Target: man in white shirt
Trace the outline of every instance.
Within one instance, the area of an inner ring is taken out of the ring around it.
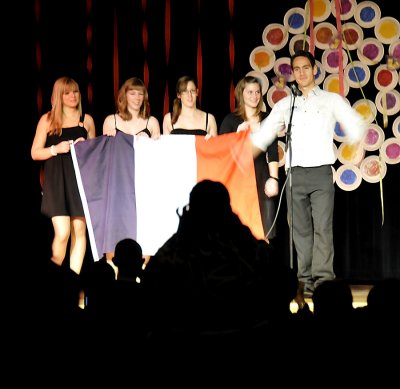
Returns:
[[[252,134],[254,156],[266,149],[279,132],[287,130],[291,120],[290,131],[286,140],[291,142],[286,157],[286,169],[290,174],[291,180],[286,187],[288,210],[292,210],[292,224],[293,240],[297,255],[297,272],[301,293],[311,296],[315,288],[325,281],[334,279],[333,259],[334,255],[333,232],[334,189],[332,166],[336,159],[333,147],[333,137],[337,121],[346,135],[348,143],[353,144],[361,141],[367,129],[367,123],[359,113],[351,107],[345,99],[339,94],[322,90],[315,83],[315,76],[318,70],[314,56],[306,51],[297,51],[291,58],[292,69],[298,87],[292,86],[293,93],[277,102],[266,119],[262,122],[260,131]]]

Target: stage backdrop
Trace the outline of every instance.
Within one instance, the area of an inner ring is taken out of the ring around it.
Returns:
[[[17,209],[31,224],[29,238],[37,251],[47,258],[52,236],[51,224],[40,215],[41,190],[39,180],[40,164],[30,160],[30,149],[37,122],[41,114],[49,109],[51,89],[56,78],[66,75],[74,77],[81,86],[84,109],[95,117],[97,134],[101,136],[103,119],[115,110],[115,96],[124,79],[134,76],[142,77],[148,87],[151,111],[162,124],[163,115],[171,110],[177,78],[186,74],[196,76],[200,87],[199,99],[203,110],[214,113],[218,125],[233,106],[233,88],[237,81],[249,72],[255,72],[263,80],[265,106],[268,111],[285,89],[276,91],[276,78],[282,74],[289,80],[287,61],[294,48],[306,46],[315,52],[320,72],[318,81],[321,87],[343,93],[351,105],[359,103],[358,109],[368,115],[372,112],[370,137],[366,141],[365,153],[357,163],[348,162],[349,150],[341,144],[346,143],[337,128],[335,143],[339,157],[334,167],[339,173],[339,183],[356,188],[348,191],[336,185],[335,222],[335,269],[338,276],[354,280],[375,280],[385,277],[400,276],[400,205],[398,149],[399,127],[398,70],[387,72],[388,59],[396,61],[399,49],[399,27],[395,2],[383,1],[370,2],[314,0],[290,0],[277,2],[252,0],[126,0],[111,1],[89,0],[69,0],[60,13],[58,2],[51,0],[32,0],[21,5],[15,2],[13,11],[5,14],[15,16],[13,27],[6,35],[5,66],[11,67],[6,77],[14,82],[7,99],[15,106],[24,104],[11,127],[19,129],[18,141],[10,142],[9,151],[18,159],[20,168],[14,168],[15,185],[27,196],[27,201],[19,201]],[[284,198],[278,216],[278,237],[274,243],[281,252],[283,260],[288,262],[289,240]],[[362,171],[356,170],[367,157],[378,157],[382,146],[385,150],[382,154],[386,169],[382,180],[376,180],[377,159],[367,160]],[[285,174],[281,167],[280,180],[283,185]],[[392,142],[374,149],[383,140]],[[337,38],[345,36],[347,47]],[[338,169],[343,165],[352,165],[344,171]],[[26,70],[21,74],[16,74],[21,67]]]

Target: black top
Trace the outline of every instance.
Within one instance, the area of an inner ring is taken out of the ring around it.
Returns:
[[[148,124],[150,117],[147,119],[146,126],[143,130],[140,131],[136,134],[134,135],[137,135],[143,132],[146,133],[151,139],[151,133],[147,126],[148,126]],[[116,116],[114,113],[115,123],[115,129],[118,131],[120,131],[123,132],[117,128],[116,121]]]
[[[207,135],[208,119],[208,113],[206,113],[206,123],[205,130],[201,129],[190,129],[174,128],[172,124],[172,126],[173,130],[169,133],[171,134],[184,135],[199,135],[203,136]]]

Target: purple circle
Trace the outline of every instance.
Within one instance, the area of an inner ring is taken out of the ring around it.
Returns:
[[[400,147],[399,145],[394,143],[395,144],[391,144],[386,147],[386,155],[391,159],[395,159],[399,158],[400,154]]]
[[[356,181],[357,177],[357,176],[354,171],[350,169],[347,169],[343,171],[340,177],[341,177],[341,180],[344,184],[349,185],[353,184]]]

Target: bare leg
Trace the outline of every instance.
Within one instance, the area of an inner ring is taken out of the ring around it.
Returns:
[[[71,220],[71,235],[70,258],[70,267],[76,274],[80,274],[86,250],[86,223],[84,217],[72,217]]]
[[[52,218],[52,222],[54,231],[54,236],[52,244],[52,255],[51,260],[57,265],[61,266],[64,260],[66,254],[67,246],[70,234],[70,216],[56,216]]]

